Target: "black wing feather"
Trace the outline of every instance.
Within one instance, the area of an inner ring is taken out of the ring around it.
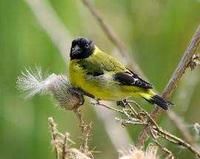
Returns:
[[[123,85],[131,86],[135,86],[140,87],[146,89],[151,89],[152,87],[153,86],[149,83],[140,78],[138,75],[132,72],[128,72],[129,71],[125,72],[120,72],[115,74],[114,76],[114,80],[118,81],[119,82]]]

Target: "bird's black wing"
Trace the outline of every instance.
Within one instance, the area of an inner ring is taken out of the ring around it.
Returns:
[[[118,81],[118,83],[119,81],[121,85],[132,86],[140,87],[146,89],[151,89],[152,87],[153,86],[149,83],[140,78],[138,75],[129,70],[126,72],[119,72],[114,74],[114,80]]]

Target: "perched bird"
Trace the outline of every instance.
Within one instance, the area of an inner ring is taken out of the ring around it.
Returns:
[[[152,85],[141,78],[135,73],[127,68],[115,58],[109,55],[101,50],[95,45],[93,41],[85,38],[77,38],[72,41],[70,53],[70,60],[69,67],[70,81],[73,86],[79,89],[86,95],[94,98],[97,100],[102,100],[121,101],[130,97],[135,96],[139,96],[143,98],[152,104],[156,104],[162,108],[167,110],[171,103],[167,101],[158,95],[153,91]]]

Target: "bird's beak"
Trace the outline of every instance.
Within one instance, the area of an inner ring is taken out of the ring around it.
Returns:
[[[76,54],[80,52],[80,47],[77,45],[74,46],[76,47],[73,47],[71,51],[72,51],[72,54]]]

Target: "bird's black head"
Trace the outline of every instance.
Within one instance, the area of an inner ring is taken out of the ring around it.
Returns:
[[[84,38],[76,38],[78,39],[74,39],[72,42],[70,53],[70,57],[71,61],[73,59],[83,59],[89,57],[93,52],[95,48],[94,44],[91,40]]]

